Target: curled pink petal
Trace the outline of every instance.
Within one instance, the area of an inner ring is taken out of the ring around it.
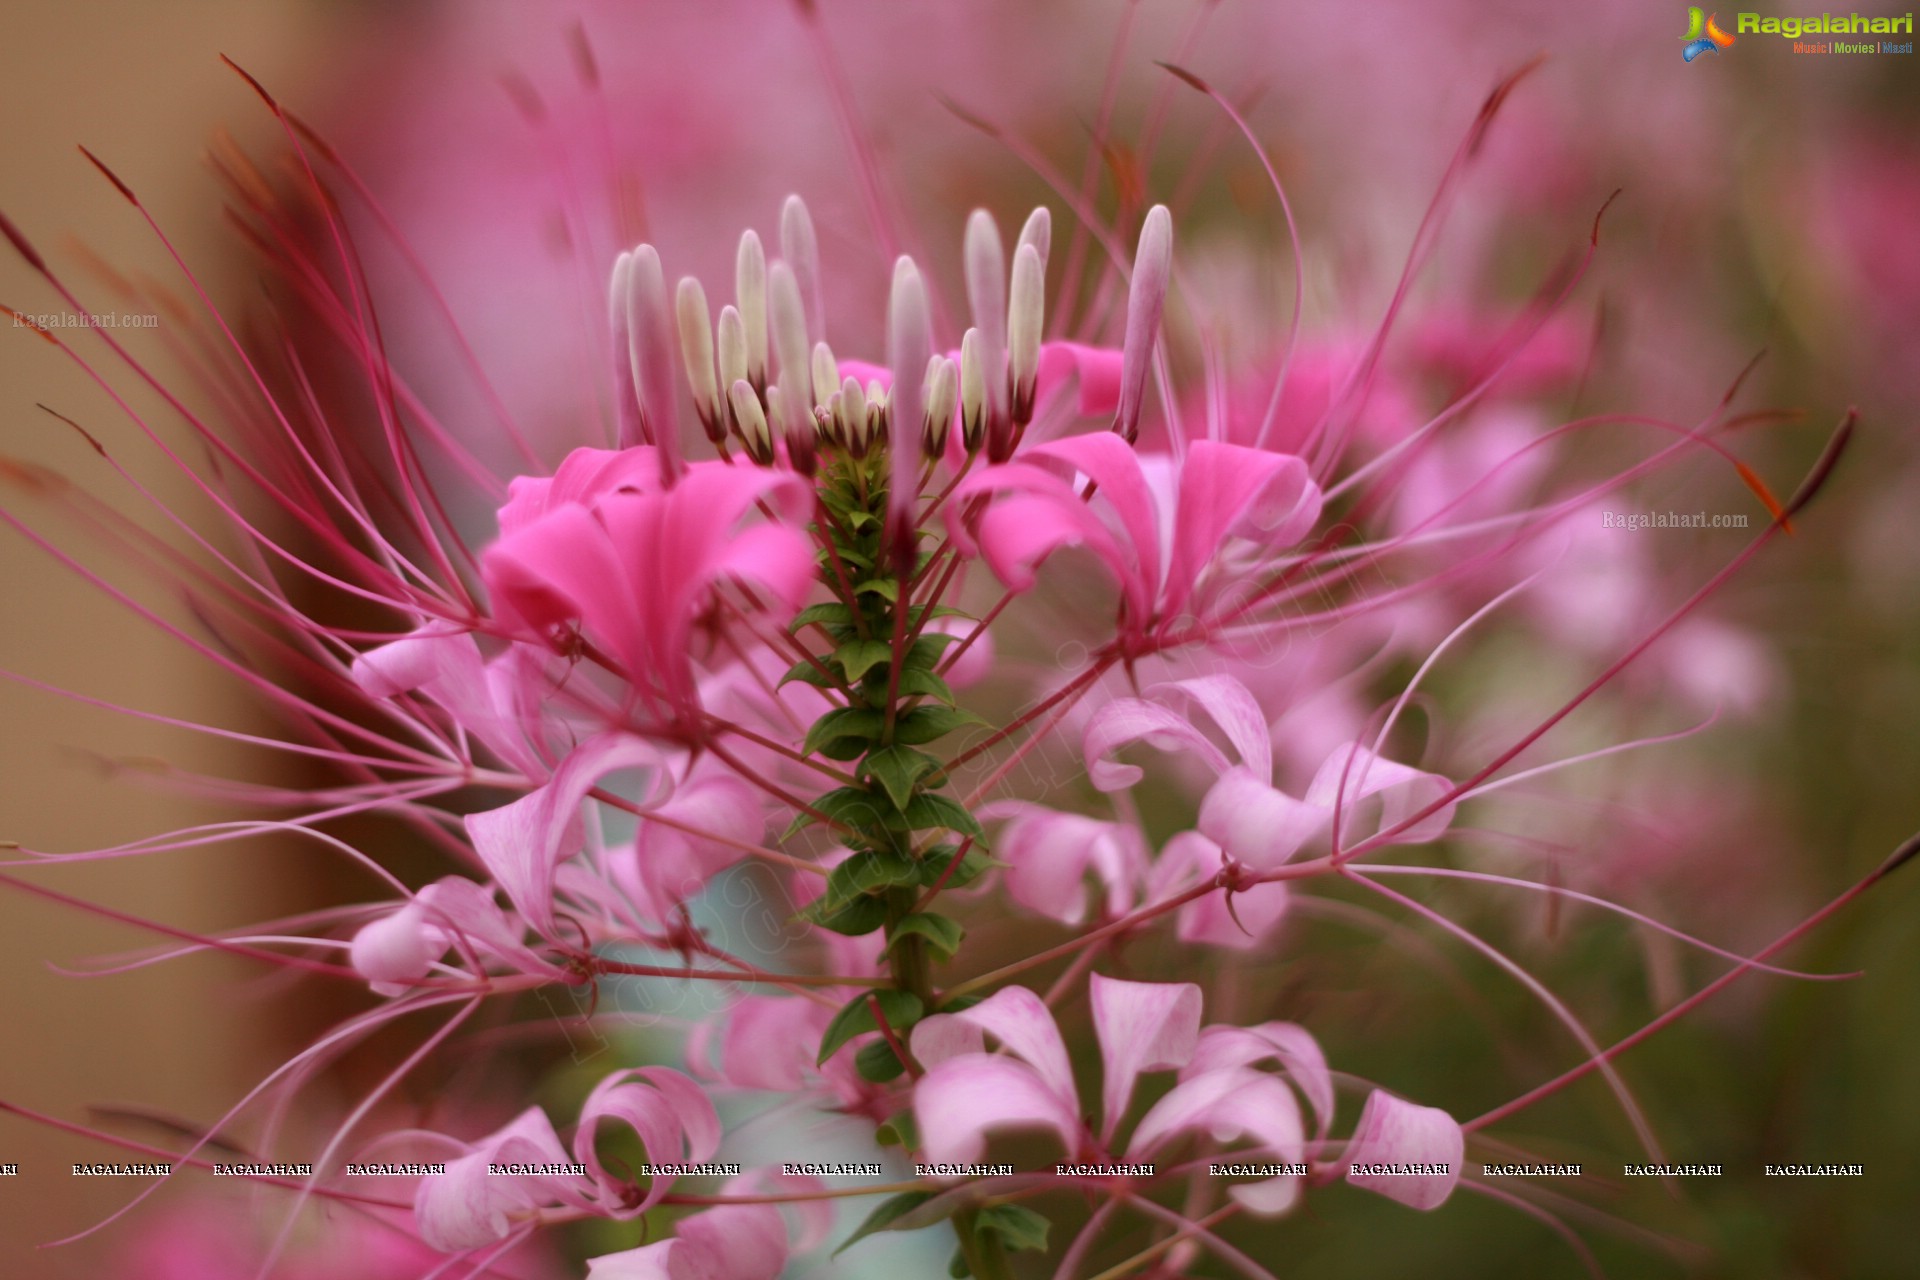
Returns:
[[[1443,777],[1385,759],[1356,742],[1335,750],[1317,773],[1306,794],[1306,803],[1330,810],[1338,803],[1351,812],[1365,799],[1378,796],[1383,806],[1378,830],[1390,829],[1452,791],[1452,784]],[[1398,843],[1414,844],[1435,840],[1447,830],[1456,806],[1448,802],[1395,837]],[[1350,842],[1362,833],[1345,831],[1342,842]],[[1343,824],[1350,826],[1352,820],[1343,815]]]
[[[1221,1144],[1249,1138],[1256,1144],[1253,1150],[1239,1153],[1254,1163],[1303,1164],[1306,1143],[1298,1104],[1293,1095],[1277,1078],[1240,1067],[1226,1067],[1187,1077],[1148,1111],[1133,1134],[1128,1149],[1129,1159],[1146,1159],[1163,1144],[1186,1132],[1200,1133]],[[1284,1174],[1234,1186],[1228,1194],[1258,1214],[1284,1213],[1297,1201],[1303,1178]]]
[[[1140,741],[1163,751],[1191,749],[1217,773],[1225,774],[1232,767],[1223,753],[1189,721],[1164,706],[1141,699],[1116,699],[1095,713],[1084,732],[1082,746],[1093,785],[1101,791],[1117,791],[1135,784],[1144,774],[1140,768],[1110,759],[1121,748]]]
[[[1134,907],[1145,868],[1145,853],[1136,828],[1019,802],[1012,802],[983,809],[983,816],[1011,815],[998,840],[998,856],[1008,864],[1004,880],[1015,901],[1031,910],[1066,924],[1078,924],[1088,917],[1089,877],[1103,890],[1106,914],[1117,917]]]
[[[1346,1181],[1422,1211],[1435,1209],[1449,1197],[1463,1171],[1464,1135],[1458,1123],[1444,1110],[1408,1102],[1377,1089],[1370,1094],[1346,1152]]]
[[[638,1136],[648,1162],[656,1164],[706,1161],[717,1151],[721,1136],[720,1120],[703,1090],[683,1074],[661,1066],[617,1072],[600,1081],[583,1105],[573,1144],[576,1161],[585,1165],[600,1189],[602,1201],[613,1218],[629,1218],[643,1213],[668,1193],[672,1179],[653,1177],[645,1194],[634,1198],[629,1184],[612,1176],[597,1157],[597,1140],[603,1122],[626,1124]]]
[[[1331,1075],[1324,1055],[1312,1033],[1296,1024],[1276,1021],[1245,1028],[1223,1025],[1208,1026],[1201,1031],[1194,1054],[1182,1071],[1182,1079],[1231,1067],[1252,1066],[1272,1058],[1281,1065],[1314,1110],[1317,1132],[1324,1136],[1333,1118],[1335,1099]]]

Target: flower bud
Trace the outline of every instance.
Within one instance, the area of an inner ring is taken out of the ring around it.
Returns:
[[[824,336],[825,330],[818,242],[808,208],[799,195],[789,195],[782,206],[780,230],[781,254],[793,270],[804,306],[807,324],[811,332]]]
[[[867,451],[870,429],[867,399],[857,379],[849,376],[844,381],[839,394],[839,405],[836,417],[839,443],[852,457],[864,457]]]
[[[1004,347],[1006,338],[1005,321],[1007,310],[1007,268],[1003,244],[992,215],[984,209],[975,209],[970,216],[965,229],[964,252],[965,281],[973,324],[992,348]]]
[[[772,459],[772,440],[766,415],[751,383],[744,379],[735,380],[729,390],[729,401],[733,412],[734,422],[744,448],[754,461],[766,466]]]
[[[941,355],[934,355],[929,361],[925,384],[924,398],[926,406],[923,427],[922,448],[925,456],[938,459],[945,453],[958,398],[958,376],[953,360]]]
[[[808,342],[805,315],[796,280],[790,264],[778,260],[770,269],[768,297],[770,332],[778,366],[777,383],[781,389],[783,402],[788,411],[802,411],[811,404],[811,350]]]
[[[719,385],[716,379],[714,341],[707,301],[702,287],[697,279],[690,276],[679,281],[676,299],[676,312],[681,350],[695,407],[703,428],[710,441],[717,442],[725,437],[726,422],[719,399]]]
[[[663,487],[670,487],[679,475],[681,457],[673,367],[673,323],[660,259],[654,247],[642,243],[629,255],[628,294],[628,318],[632,376],[636,382],[644,435],[658,450]]]
[[[758,387],[766,386],[768,354],[767,301],[767,264],[761,243],[755,231],[747,230],[741,237],[736,257],[736,298],[746,340],[747,378]]]
[[[1014,424],[1023,427],[1032,419],[1044,315],[1044,269],[1036,247],[1024,243],[1015,253],[1008,323],[1008,379],[1011,391],[1010,415]]]
[[[984,445],[989,407],[986,376],[981,348],[982,342],[978,329],[969,329],[963,336],[960,361],[960,396],[963,445],[969,454],[977,453]]]
[[[1015,248],[1030,245],[1034,247],[1044,268],[1050,254],[1051,236],[1051,215],[1047,207],[1041,206],[1034,209],[1024,224]]]
[[[1169,283],[1172,236],[1170,214],[1164,205],[1156,205],[1148,213],[1140,234],[1129,293],[1119,406],[1113,429],[1130,443],[1137,439],[1147,372],[1153,358]]]
[[[717,356],[720,386],[729,389],[733,382],[745,379],[751,381],[746,332],[741,314],[733,305],[726,305],[721,311],[717,328]]]
[[[828,344],[822,341],[815,344],[812,355],[811,370],[813,401],[816,406],[824,406],[839,389],[839,377],[837,363]]]
[[[608,314],[616,408],[617,442],[622,449],[641,443],[643,438],[640,406],[632,373],[630,330],[627,309],[627,299],[631,269],[631,253],[623,252],[617,256],[609,279]]]

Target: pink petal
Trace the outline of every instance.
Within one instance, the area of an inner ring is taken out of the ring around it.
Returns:
[[[997,847],[998,855],[1009,864],[1004,876],[1009,893],[1020,905],[1067,924],[1078,924],[1087,917],[1089,874],[1103,888],[1108,915],[1121,916],[1135,904],[1146,860],[1135,827],[1047,809],[1041,806],[1016,802],[983,808],[983,818],[1011,814],[1012,818],[1002,830]]]
[[[1044,1084],[1071,1111],[1077,1110],[1077,1094],[1067,1052],[1051,1013],[1037,995],[1024,987],[1006,987],[972,1007],[952,1015],[996,1038],[1008,1050],[1026,1061]]]
[[[1145,1159],[1164,1143],[1186,1132],[1202,1133],[1218,1144],[1245,1138],[1255,1141],[1255,1149],[1236,1154],[1255,1163],[1304,1163],[1305,1140],[1298,1103],[1291,1092],[1274,1077],[1237,1067],[1228,1067],[1187,1077],[1149,1110],[1134,1133],[1128,1147],[1128,1159]],[[1277,1214],[1288,1210],[1297,1201],[1302,1178],[1282,1176],[1234,1186],[1228,1193],[1256,1213]]]
[[[1230,911],[1225,892],[1215,892],[1185,904],[1177,915],[1176,935],[1181,941],[1245,950],[1267,945],[1268,936],[1284,917],[1291,899],[1285,883],[1265,883],[1234,895]],[[1174,834],[1155,863],[1150,900],[1163,900],[1215,876],[1222,866],[1222,848],[1194,830]]]
[[[964,690],[978,683],[991,672],[995,659],[995,644],[991,631],[967,618],[949,617],[933,620],[926,628],[935,633],[955,636],[968,647],[945,671],[945,678],[950,686],[957,690]],[[956,645],[949,648],[950,653],[959,649]]]
[[[557,863],[579,851],[584,839],[578,812],[584,798],[606,775],[619,769],[642,768],[650,771],[650,795],[639,803],[647,804],[667,779],[664,764],[652,745],[630,735],[610,732],[588,741],[570,755],[550,782],[503,808],[466,816],[465,822],[477,854],[525,918],[541,934],[551,937],[555,931],[553,882]]]
[[[1444,1110],[1408,1102],[1376,1089],[1368,1098],[1346,1153],[1348,1182],[1423,1211],[1436,1208],[1449,1197],[1462,1171],[1464,1136],[1459,1124]],[[1445,1173],[1427,1174],[1357,1173],[1355,1165],[1444,1165]]]
[[[914,1086],[914,1113],[927,1160],[938,1163],[973,1163],[984,1153],[987,1131],[1008,1128],[1046,1127],[1058,1134],[1069,1156],[1078,1151],[1081,1124],[1070,1093],[1064,1098],[1026,1063],[983,1053],[953,1057],[929,1069]]]
[[[652,446],[640,446],[623,450],[576,448],[564,459],[552,477],[517,477],[509,483],[509,499],[497,514],[502,535],[516,532],[544,514],[567,505],[592,506],[600,497],[624,490],[653,492],[659,489],[660,466]]]
[[[448,946],[445,937],[426,925],[425,911],[417,899],[409,899],[402,907],[363,927],[354,935],[349,954],[353,968],[369,979],[373,990],[382,995],[398,996],[426,975]]]
[[[448,944],[474,950],[483,958],[499,960],[518,972],[556,978],[563,977],[561,969],[539,958],[524,942],[525,925],[510,918],[496,903],[490,890],[464,877],[448,876],[423,888],[416,897],[424,909],[426,922],[442,933]]]
[[[1242,682],[1228,675],[1212,675],[1157,684],[1148,691],[1156,695],[1166,692],[1190,698],[1204,710],[1221,729],[1240,756],[1242,764],[1257,778],[1265,780],[1272,776],[1272,743],[1268,721],[1257,700]]]
[[[1184,748],[1194,750],[1217,773],[1226,773],[1231,767],[1227,759],[1210,740],[1187,720],[1165,707],[1139,698],[1119,698],[1099,709],[1089,721],[1083,737],[1083,752],[1088,764],[1090,780],[1100,791],[1115,791],[1134,785],[1143,775],[1141,768],[1109,759],[1122,748],[1143,741],[1161,751],[1171,751]]]
[[[1320,768],[1306,794],[1306,802],[1331,811],[1339,801],[1350,815],[1361,801],[1377,795],[1383,804],[1378,830],[1388,829],[1452,791],[1452,784],[1443,777],[1388,760],[1356,742],[1336,749]],[[1398,844],[1418,844],[1437,839],[1447,830],[1456,805],[1448,802],[1395,838]],[[1351,843],[1363,833],[1349,830],[1353,818],[1343,815],[1342,843]]]
[[[653,1177],[644,1196],[630,1206],[615,1208],[628,1184],[610,1175],[599,1160],[596,1148],[601,1124],[605,1121],[622,1123],[634,1130],[650,1163],[700,1162],[709,1159],[718,1148],[721,1135],[720,1121],[705,1093],[685,1075],[667,1068],[641,1068],[617,1072],[600,1081],[583,1105],[573,1143],[575,1159],[586,1166],[601,1190],[603,1203],[611,1216],[624,1219],[643,1213],[668,1193],[672,1179]]]
[[[1069,377],[1077,376],[1079,384],[1077,413],[1084,418],[1114,414],[1119,402],[1124,354],[1116,349],[1093,347],[1071,342],[1056,341],[1042,344],[1038,369],[1036,399],[1043,401]]]
[[[779,1209],[769,1205],[724,1205],[679,1221],[675,1231],[690,1251],[698,1248],[713,1280],[777,1280],[787,1261],[789,1246],[787,1229]]]
[[[1107,978],[1095,972],[1090,978],[1090,997],[1096,1034],[1101,1046],[1103,1062],[1103,1137],[1110,1138],[1125,1111],[1138,1075],[1148,1070],[1177,1068],[1185,1063],[1196,1045],[1202,1001],[1200,988],[1194,984],[1140,983]]]
[[[477,1143],[469,1154],[448,1162],[445,1174],[421,1179],[415,1194],[414,1215],[424,1241],[444,1253],[480,1247],[503,1239],[513,1230],[515,1223],[539,1206],[580,1199],[583,1180],[560,1177],[491,1175],[488,1163],[567,1163],[571,1162],[543,1110],[533,1106],[500,1130]]]
[[[740,845],[757,846],[765,832],[765,806],[763,794],[741,778],[717,770],[683,783],[667,801],[651,808],[638,822],[632,853],[613,862],[614,880],[629,894],[654,925],[666,921],[679,906],[701,893],[713,876],[743,859]]]
[[[1269,1059],[1279,1062],[1314,1110],[1317,1132],[1324,1136],[1333,1118],[1335,1099],[1331,1075],[1323,1053],[1311,1033],[1296,1024],[1275,1021],[1248,1028],[1212,1024],[1201,1031],[1195,1052],[1182,1072],[1183,1079],[1231,1067],[1252,1066]]]
[[[1286,864],[1326,822],[1327,811],[1291,797],[1261,781],[1243,768],[1227,772],[1210,790],[1203,800],[1196,825],[1198,830],[1232,856],[1264,871]]]
[[[985,1050],[984,1033],[976,1026],[950,1014],[934,1014],[924,1018],[912,1028],[909,1041],[910,1052],[919,1063],[928,1068],[964,1054],[982,1054]]]
[[[1028,462],[1047,460],[1066,464],[1085,475],[1098,486],[1098,498],[1115,512],[1130,541],[1138,580],[1144,586],[1149,609],[1162,581],[1159,530],[1160,512],[1135,450],[1112,432],[1096,432],[1070,437],[1027,449],[1021,457]]]

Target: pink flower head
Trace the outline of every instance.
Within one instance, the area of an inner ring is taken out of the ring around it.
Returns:
[[[497,962],[514,972],[552,979],[561,977],[563,971],[541,959],[523,943],[525,927],[501,909],[484,886],[462,877],[449,876],[429,885],[396,909],[360,929],[352,940],[349,957],[353,967],[368,978],[374,992],[390,996],[401,995],[425,977],[450,948],[458,948],[477,963]]]
[[[965,1011],[928,1017],[914,1028],[911,1045],[914,1056],[929,1068],[913,1092],[915,1113],[929,1160],[970,1163],[980,1156],[990,1129],[1044,1126],[1057,1134],[1071,1159],[1111,1140],[1140,1072],[1181,1066],[1190,1055],[1199,1029],[1200,989],[1192,984],[1156,984],[1119,981],[1093,975],[1090,989],[1104,1068],[1104,1121],[1098,1141],[1085,1127],[1065,1045],[1050,1012],[1035,994],[1022,987],[1007,987]],[[999,1041],[1006,1055],[986,1053],[984,1040],[989,1034]]]
[[[697,706],[695,671],[696,629],[728,588],[738,588],[727,607],[769,615],[773,625],[785,625],[813,583],[813,552],[800,523],[808,511],[805,485],[790,473],[711,462],[693,464],[671,489],[660,490],[637,449],[630,464],[589,452],[570,475],[565,464],[553,480],[518,489],[502,513],[502,535],[482,556],[482,571],[501,621],[519,634],[566,651],[577,640],[602,648],[621,667],[638,708],[663,723],[687,726]],[[748,520],[764,506],[786,524]]]
[[[1092,782],[1100,790],[1113,791],[1132,785],[1141,775],[1140,768],[1115,761],[1115,754],[1130,743],[1143,742],[1164,750],[1190,750],[1200,757],[1218,777],[1202,802],[1197,829],[1230,854],[1259,869],[1272,869],[1290,861],[1308,841],[1338,816],[1344,841],[1359,835],[1360,806],[1370,798],[1380,802],[1376,831],[1392,829],[1445,797],[1453,789],[1445,778],[1385,759],[1363,744],[1351,743],[1336,749],[1323,763],[1301,799],[1272,785],[1272,747],[1264,714],[1246,686],[1229,676],[1207,676],[1154,686],[1158,699],[1120,698],[1100,709],[1088,723],[1083,743]],[[1401,843],[1421,843],[1438,838],[1450,826],[1454,803],[1437,805],[1394,837]],[[1219,726],[1240,759],[1237,765],[1190,719],[1167,704],[1190,701]]]
[[[1211,573],[1234,544],[1271,549],[1294,545],[1319,520],[1320,492],[1299,458],[1212,441],[1193,442],[1168,485],[1134,448],[1112,433],[1097,433],[1030,447],[1015,460],[963,480],[950,507],[952,535],[966,553],[982,555],[1003,583],[1017,592],[1032,589],[1039,564],[1064,546],[1081,546],[1093,554],[1121,588],[1120,630],[1128,653],[1143,654],[1173,636],[1186,637],[1204,621],[1222,583]],[[993,498],[986,503],[965,501],[983,495]]]

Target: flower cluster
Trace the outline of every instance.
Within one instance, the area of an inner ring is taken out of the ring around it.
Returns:
[[[768,1280],[821,1244],[938,1227],[954,1237],[953,1275],[1013,1276],[1021,1252],[1057,1252],[1068,1276],[1145,1223],[1149,1242],[1099,1274],[1173,1274],[1209,1252],[1253,1276],[1271,1272],[1229,1239],[1233,1219],[1282,1216],[1339,1183],[1427,1212],[1469,1189],[1550,1217],[1547,1201],[1476,1179],[1466,1153],[1491,1125],[1589,1073],[1606,1077],[1656,1163],[1662,1151],[1612,1064],[1618,1052],[1753,970],[1821,918],[1744,957],[1483,851],[1532,836],[1465,825],[1460,815],[1495,791],[1652,741],[1625,740],[1542,760],[1534,747],[1635,664],[1806,505],[1838,451],[1785,503],[1739,466],[1768,509],[1755,536],[1694,594],[1609,645],[1583,685],[1537,706],[1517,696],[1458,713],[1504,729],[1495,746],[1409,735],[1408,708],[1446,724],[1427,687],[1510,603],[1577,631],[1588,597],[1550,598],[1570,566],[1592,557],[1566,534],[1601,498],[1691,452],[1727,457],[1725,405],[1623,470],[1591,478],[1564,459],[1564,443],[1617,418],[1542,426],[1529,395],[1570,366],[1548,321],[1580,276],[1557,279],[1516,323],[1430,317],[1419,356],[1457,389],[1429,412],[1423,378],[1385,358],[1402,304],[1366,339],[1294,338],[1245,369],[1188,357],[1170,209],[1145,209],[1129,256],[1108,228],[1080,229],[1108,258],[1090,305],[1050,314],[1054,219],[1038,208],[1012,244],[985,210],[968,218],[960,256],[965,326],[910,257],[894,262],[885,319],[830,345],[821,243],[804,201],[785,203],[773,259],[754,231],[740,237],[729,303],[691,276],[669,289],[661,252],[644,243],[610,264],[608,430],[546,469],[509,420],[528,472],[501,483],[389,364],[334,203],[317,201],[321,237],[289,221],[261,175],[230,157],[241,211],[326,336],[366,371],[360,428],[333,421],[301,355],[209,340],[207,367],[230,403],[257,410],[223,431],[169,397],[219,465],[185,469],[229,522],[232,544],[198,534],[204,561],[77,501],[114,544],[175,574],[204,627],[191,631],[129,595],[124,603],[246,684],[285,726],[271,741],[334,775],[309,787],[240,791],[276,813],[70,858],[126,856],[276,833],[321,842],[382,881],[377,898],[257,930],[187,940],[363,986],[378,1002],[321,1039],[246,1101],[295,1091],[380,1029],[435,1025],[329,1135],[296,1195],[343,1204],[480,1275],[528,1240],[588,1219],[638,1226],[586,1263],[594,1280]],[[1307,1023],[1225,990],[1239,957],[1285,955],[1288,923],[1322,883],[1425,923],[1518,979],[1578,1049],[1563,1071],[1477,1119],[1332,1067]],[[1438,908],[1388,886],[1394,877],[1458,880],[1578,902],[1682,939],[1733,967],[1611,1047],[1513,958]],[[464,1096],[429,1123],[377,1125],[482,1012],[539,1027],[556,988],[579,996],[552,1031],[611,1036],[564,1140],[547,1108]],[[736,1155],[739,1130],[799,1106],[822,1115],[891,1179],[847,1184],[805,1152],[766,1168]],[[409,884],[384,852],[332,834],[341,819],[372,816],[448,861],[436,878]],[[712,998],[635,1038],[594,1004],[602,990],[649,999],[698,987]],[[729,946],[738,884],[778,902],[779,948]],[[1085,1107],[1073,1052],[1084,1004],[1100,1066],[1097,1111]],[[490,528],[471,546],[447,476],[489,497]],[[353,176],[275,105],[302,165]],[[88,309],[11,223],[8,239],[78,314]],[[830,1207],[853,1196],[884,1196],[850,1237]],[[346,1170],[371,1161],[395,1169],[370,1196]],[[1511,86],[1500,87],[1460,151],[1465,164]],[[149,377],[106,328],[107,358]],[[36,332],[94,372],[63,333]]]

